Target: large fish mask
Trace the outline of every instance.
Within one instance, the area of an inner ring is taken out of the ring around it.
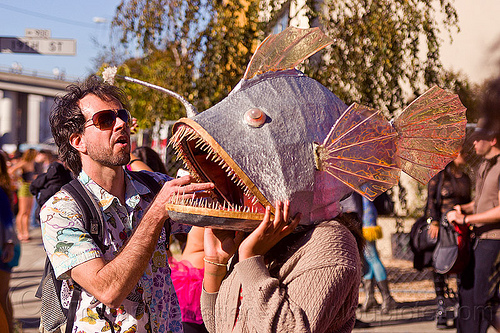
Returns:
[[[205,111],[189,118],[182,118],[174,125],[171,143],[191,174],[201,181],[215,182],[213,201],[201,200],[184,201],[174,198],[167,208],[172,219],[188,224],[249,231],[255,228],[263,218],[263,206],[273,206],[275,200],[289,200],[291,213],[302,212],[301,224],[311,224],[334,218],[340,213],[339,201],[354,190],[371,200],[397,183],[401,169],[424,184],[458,154],[465,132],[465,109],[456,96],[434,87],[406,108],[392,124],[379,111],[355,104],[349,107],[319,82],[294,69],[296,65],[333,41],[318,29],[299,29],[290,27],[278,35],[271,35],[260,46],[252,58],[244,77],[227,98]]]

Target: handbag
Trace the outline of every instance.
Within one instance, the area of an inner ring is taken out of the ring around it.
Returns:
[[[411,233],[412,237],[412,248],[415,250],[414,253],[420,253],[434,250],[437,244],[438,238],[431,238],[429,234],[430,222],[425,214],[427,213],[429,205],[429,197],[424,210],[424,216],[418,218],[412,227]],[[439,178],[436,191],[437,195],[435,199],[436,205],[438,207],[440,207],[442,202],[441,193],[441,189],[443,185],[444,181],[444,174],[445,173],[441,172]]]
[[[438,241],[433,253],[433,267],[437,273],[444,274],[460,273],[464,270],[468,263],[470,258],[470,232],[469,225],[450,223],[444,215],[440,224],[440,228],[439,232]]]
[[[427,221],[427,216],[422,216],[416,220],[411,229],[410,234],[411,246],[414,253],[419,253],[429,251],[433,251],[437,243],[437,238],[431,238],[429,234],[429,229],[430,225]]]

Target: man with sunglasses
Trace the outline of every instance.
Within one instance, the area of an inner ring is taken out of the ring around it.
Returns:
[[[80,85],[70,85],[65,96],[57,98],[49,119],[55,141],[59,148],[60,158],[80,180],[99,205],[103,213],[102,244],[100,249],[84,227],[81,214],[76,203],[63,189],[47,201],[40,213],[44,246],[58,279],[64,279],[61,295],[62,306],[69,307],[74,281],[83,288],[74,320],[73,332],[129,331],[144,332],[182,332],[180,309],[170,277],[170,270],[167,263],[166,232],[163,223],[171,223],[171,232],[187,232],[186,227],[171,222],[164,207],[171,196],[177,193],[190,197],[203,195],[214,187],[212,183],[194,184],[189,175],[174,180],[162,174],[150,173],[163,187],[153,201],[148,197],[148,188],[128,175],[123,168],[130,160],[130,113],[124,107],[125,95],[118,88],[103,82],[97,77],[91,77]]]

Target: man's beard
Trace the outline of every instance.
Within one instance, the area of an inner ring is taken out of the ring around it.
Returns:
[[[130,160],[130,145],[122,149],[117,153],[113,153],[113,149],[104,149],[101,147],[90,147],[90,145],[87,149],[88,154],[91,159],[105,166],[110,167],[122,166],[127,164]]]

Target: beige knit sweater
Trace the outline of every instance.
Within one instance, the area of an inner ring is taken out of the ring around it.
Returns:
[[[242,261],[236,264],[233,271],[224,280],[218,293],[202,292],[201,305],[203,319],[209,332],[329,332],[350,332],[354,326],[360,280],[360,260],[355,239],[346,227],[335,221],[322,223],[303,235],[279,262],[276,269],[267,267],[262,256],[256,256]]]

